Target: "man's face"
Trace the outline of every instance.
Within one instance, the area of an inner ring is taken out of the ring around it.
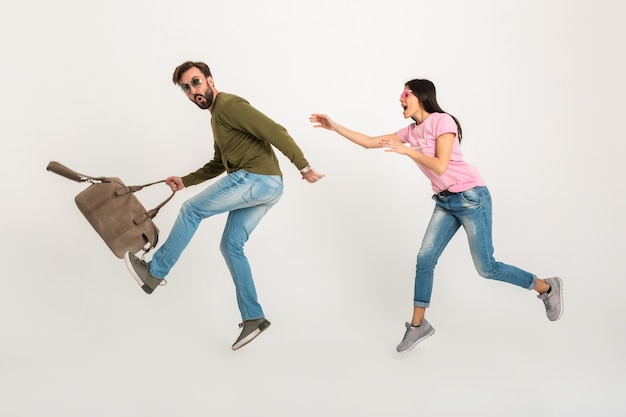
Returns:
[[[181,75],[179,83],[183,91],[191,101],[195,103],[198,107],[204,110],[208,109],[212,106],[214,98],[214,94],[208,82],[212,82],[212,77],[206,78],[198,68],[192,67]]]

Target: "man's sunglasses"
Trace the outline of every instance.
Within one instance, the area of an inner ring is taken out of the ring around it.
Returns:
[[[179,85],[184,93],[189,93],[192,87],[197,87],[201,85],[203,83],[201,79],[196,77],[191,80],[190,83],[185,83]]]

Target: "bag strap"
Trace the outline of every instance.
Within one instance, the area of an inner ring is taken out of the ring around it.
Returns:
[[[106,177],[93,177],[82,174],[75,171],[67,167],[60,163],[55,161],[51,161],[47,166],[47,170],[77,182],[92,182],[96,181],[101,182],[110,182],[110,179]]]
[[[137,225],[142,223],[149,219],[152,219],[158,214],[159,210],[173,198],[176,192],[177,191],[172,191],[172,194],[162,202],[156,207],[152,209],[133,219],[133,222]],[[117,188],[114,193],[119,196],[127,194],[134,193],[141,190],[145,187],[151,186],[157,184],[167,182],[165,180],[158,181],[142,185],[128,186]]]

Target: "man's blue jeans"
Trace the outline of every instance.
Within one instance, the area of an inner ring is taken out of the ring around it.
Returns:
[[[244,170],[239,170],[223,177],[198,194],[183,203],[176,221],[166,241],[154,254],[148,266],[152,275],[159,278],[165,278],[193,236],[202,220],[220,213],[229,212],[222,238],[220,248],[233,279],[236,289],[237,302],[243,320],[265,317],[258,300],[250,266],[242,248],[259,222],[272,206],[278,202],[283,192],[282,176],[275,176],[254,174]]]
[[[493,255],[494,250],[492,242],[492,203],[490,193],[486,186],[472,188],[464,192],[458,193],[443,197],[436,195],[432,196],[436,204],[417,257],[416,273],[414,295],[414,307],[429,307],[433,284],[434,270],[440,256],[451,239],[461,226],[465,229],[473,261],[479,275],[486,278],[505,282],[529,289],[533,289],[536,281],[536,276],[519,268],[496,261]]]

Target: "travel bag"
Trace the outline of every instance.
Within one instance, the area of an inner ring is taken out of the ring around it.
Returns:
[[[114,254],[121,259],[127,251],[134,253],[141,251],[145,253],[157,246],[159,231],[152,219],[156,216],[161,208],[173,198],[175,191],[166,199],[152,210],[146,210],[134,193],[146,187],[165,182],[164,180],[142,185],[132,186],[126,186],[118,177],[92,177],[78,173],[55,161],[50,161],[46,169],[76,182],[90,183],[90,185],[75,197],[75,202],[80,211]]]

